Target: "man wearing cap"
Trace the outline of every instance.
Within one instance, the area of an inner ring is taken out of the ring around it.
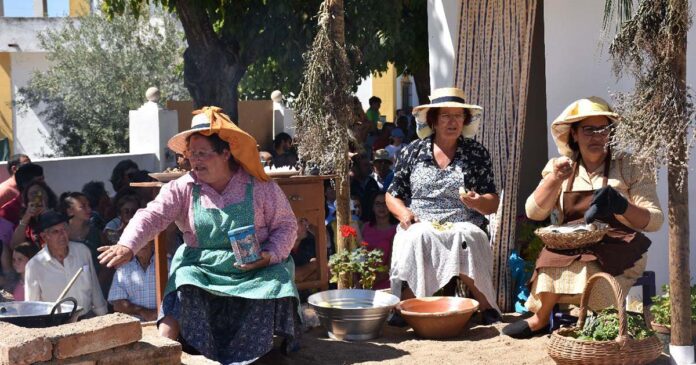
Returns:
[[[387,150],[383,149],[375,151],[373,162],[373,172],[370,176],[376,181],[379,188],[382,192],[386,192],[394,176],[393,172],[391,168],[392,164],[392,160]]]
[[[39,216],[39,229],[41,237],[46,244],[41,251],[32,258],[26,265],[25,278],[25,298],[29,301],[40,301],[51,302],[55,301],[77,271],[82,267],[83,271],[65,296],[75,298],[79,306],[83,308],[81,315],[102,315],[107,313],[107,304],[102,294],[94,267],[90,250],[83,244],[69,241],[67,229],[67,217],[57,212],[50,210]]]
[[[405,145],[403,142],[405,138],[405,134],[401,128],[397,127],[391,131],[390,136],[390,144],[385,147],[385,149],[388,153],[389,157],[392,161],[396,161],[401,150]]]

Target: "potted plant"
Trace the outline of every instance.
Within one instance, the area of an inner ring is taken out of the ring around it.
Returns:
[[[369,249],[367,242],[363,242],[358,245],[355,244],[357,237],[357,231],[351,226],[344,225],[340,227],[340,233],[344,239],[348,242],[348,247],[356,247],[351,250],[344,250],[332,255],[329,261],[330,270],[332,275],[330,281],[334,283],[338,282],[340,277],[344,275],[348,278],[349,288],[372,289],[378,273],[382,273],[387,271],[387,267],[383,263],[383,251],[379,249]]]
[[[667,345],[669,342],[669,338],[671,331],[670,327],[671,321],[670,313],[671,309],[670,305],[669,288],[667,284],[662,287],[664,294],[652,297],[653,304],[650,308],[650,312],[653,318],[651,324],[653,329],[659,334],[661,339],[666,340]],[[696,285],[693,285],[690,292],[691,304],[692,337],[693,335],[696,339]]]

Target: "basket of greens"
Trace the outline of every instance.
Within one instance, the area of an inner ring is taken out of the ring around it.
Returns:
[[[620,286],[614,277],[605,273],[599,273],[590,277],[581,298],[580,314],[577,325],[557,330],[551,336],[547,349],[550,356],[558,364],[590,364],[594,363],[619,364],[646,364],[658,358],[662,351],[662,344],[649,327],[641,315],[627,313],[625,309],[625,296]],[[587,317],[588,303],[590,294],[594,285],[600,280],[607,280],[613,289],[617,309],[610,309],[601,311],[594,316]]]

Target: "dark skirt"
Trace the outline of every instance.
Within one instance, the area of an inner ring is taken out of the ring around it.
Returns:
[[[164,297],[158,318],[158,322],[166,315],[173,316],[179,323],[181,337],[185,343],[207,358],[226,364],[239,363],[247,363],[261,357],[273,348],[273,335],[285,337],[283,344],[285,350],[297,348],[301,330],[300,320],[297,308],[298,304],[296,298],[292,297],[276,299],[250,299],[215,295],[195,286],[185,285]]]

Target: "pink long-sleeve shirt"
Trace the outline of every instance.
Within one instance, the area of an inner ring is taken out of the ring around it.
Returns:
[[[135,253],[173,221],[183,233],[184,241],[188,246],[197,247],[198,243],[194,226],[193,199],[193,185],[201,185],[200,202],[203,208],[223,208],[228,205],[241,202],[245,197],[246,185],[253,177],[240,168],[232,177],[221,194],[217,192],[209,185],[197,179],[195,173],[190,173],[163,186],[157,197],[144,208],[139,210],[128,224],[118,243],[128,247]],[[297,224],[295,216],[285,195],[278,185],[273,180],[266,182],[254,180],[253,187],[254,224],[257,238],[263,251],[267,251],[271,257],[271,264],[279,263],[287,258],[295,241],[297,233]]]

